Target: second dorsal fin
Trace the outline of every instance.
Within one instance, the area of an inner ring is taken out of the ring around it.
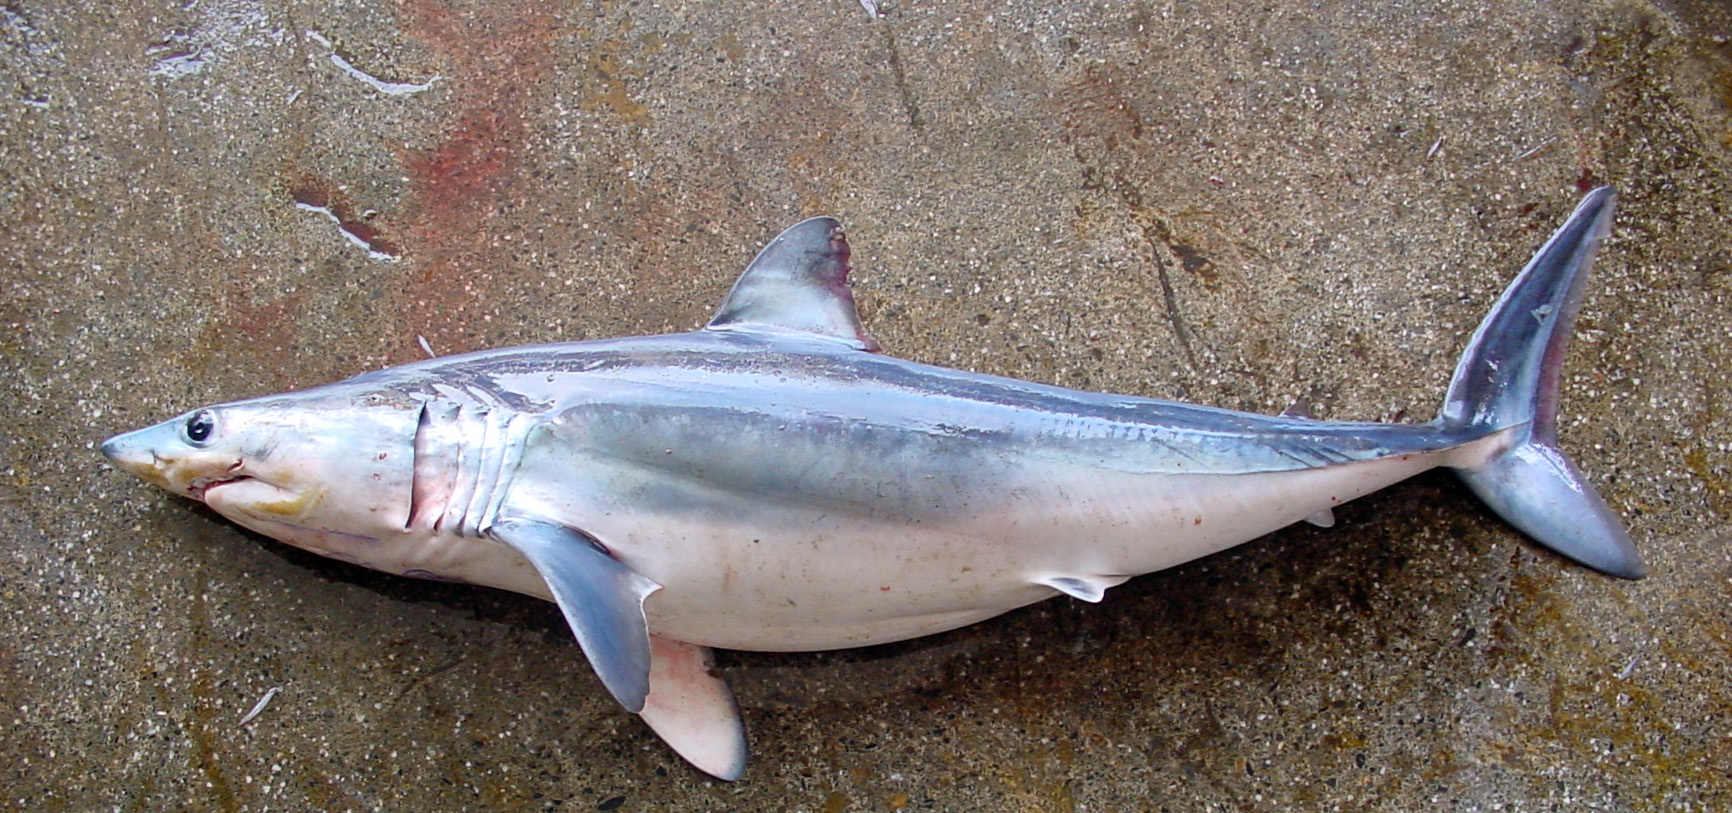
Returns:
[[[851,267],[848,261],[850,252],[841,224],[832,217],[814,217],[791,226],[766,245],[738,279],[707,329],[726,329],[756,325],[811,333],[840,339],[860,349],[877,352],[879,345],[862,328],[847,281]]]

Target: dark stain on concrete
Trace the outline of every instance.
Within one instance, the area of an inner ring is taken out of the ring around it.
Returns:
[[[304,174],[290,180],[287,185],[287,194],[294,204],[316,210],[333,220],[339,229],[351,239],[382,258],[399,259],[404,255],[404,248],[386,235],[384,230],[375,222],[376,212],[360,208],[335,184],[328,180]]]
[[[902,57],[896,41],[893,22],[886,21],[880,26],[882,43],[909,128],[917,133],[925,129],[919,105],[910,88],[906,72],[902,65]]]

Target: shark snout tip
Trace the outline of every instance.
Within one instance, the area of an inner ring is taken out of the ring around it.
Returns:
[[[135,433],[126,433],[106,439],[99,447],[100,452],[110,463],[123,470],[142,475],[144,471],[157,468],[159,460],[148,443],[140,443],[138,438],[134,437]]]

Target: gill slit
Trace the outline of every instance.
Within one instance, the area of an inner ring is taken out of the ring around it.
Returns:
[[[458,527],[460,536],[478,536],[491,526],[504,503],[516,471],[522,460],[526,439],[535,422],[535,418],[504,407],[487,409],[472,423],[469,438],[478,442],[465,451],[472,451],[471,487],[463,504]]]
[[[423,403],[415,434],[413,470],[407,529],[427,528],[434,532],[471,537],[481,535],[501,509],[514,474],[523,457],[524,443],[536,420],[473,388],[435,384],[433,396]]]
[[[425,507],[423,494],[430,484],[426,482],[426,476],[423,470],[424,439],[430,424],[428,403],[423,401],[417,417],[416,428],[411,444],[411,482],[408,509],[404,525],[405,532],[412,530]]]
[[[516,470],[522,459],[525,441],[534,419],[508,409],[490,410],[476,422],[479,439],[475,449],[472,486],[462,511],[459,534],[466,536],[478,536],[492,524],[503,503]]]
[[[478,529],[484,529],[492,525],[502,505],[522,458],[533,421],[530,416],[512,412],[501,427],[500,452],[497,469],[493,478],[492,494],[477,524]]]
[[[489,409],[481,413],[479,424],[480,437],[476,449],[473,485],[463,511],[459,534],[465,536],[477,536],[482,526],[481,520],[497,482],[498,471],[503,451],[499,438],[501,427],[495,418],[493,410]]]
[[[444,514],[435,527],[440,530],[449,529],[459,535],[465,535],[467,514],[480,478],[480,459],[485,456],[485,429],[490,410],[480,406],[465,416],[461,408],[457,428],[458,439],[455,450],[454,483]]]

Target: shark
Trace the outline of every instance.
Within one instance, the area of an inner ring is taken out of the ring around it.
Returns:
[[[715,664],[713,649],[808,651],[866,646],[947,631],[1060,595],[1093,603],[1130,578],[1206,556],[1302,521],[1330,525],[1334,507],[1432,468],[1450,468],[1498,515],[1541,546],[1614,577],[1642,578],[1645,565],[1619,519],[1559,448],[1556,429],[1562,359],[1595,254],[1611,228],[1616,193],[1591,190],[1509,286],[1468,340],[1435,419],[1416,424],[1319,420],[1294,412],[1270,416],[1126,395],[1096,393],[922,364],[885,355],[861,324],[849,286],[850,248],[838,220],[806,219],[776,236],[750,263],[706,326],[693,332],[494,349],[380,369],[325,386],[209,406],[106,440],[100,450],[118,469],[207,506],[238,525],[305,550],[391,573],[491,586],[556,602],[603,687],[699,770],[729,781],[743,775],[748,743],[736,701]]]

